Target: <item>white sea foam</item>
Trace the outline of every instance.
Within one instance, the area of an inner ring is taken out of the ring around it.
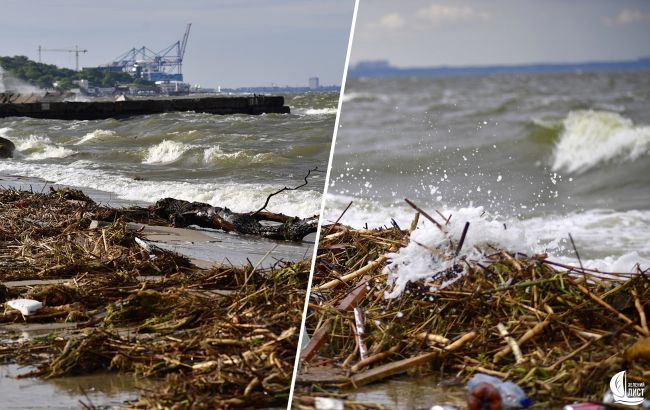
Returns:
[[[336,107],[332,108],[310,108],[306,109],[302,108],[295,108],[292,110],[295,114],[302,115],[334,115],[338,112]]]
[[[4,127],[0,128],[0,137],[2,137],[7,138],[7,134],[11,131],[13,131],[13,129],[9,127]]]
[[[79,141],[74,144],[76,145],[80,145],[84,143],[95,139],[99,139],[116,136],[116,132],[109,130],[105,130],[99,129],[92,132],[85,134]]]
[[[592,110],[571,112],[564,121],[564,129],[555,147],[552,166],[553,170],[580,173],[609,162],[618,161],[622,162],[631,161],[650,153],[650,126],[635,126],[631,120],[616,113]]]
[[[249,151],[242,150],[231,152],[225,152],[221,150],[220,146],[216,146],[205,149],[203,152],[203,160],[206,165],[213,164],[217,165],[230,164],[236,164],[245,161],[253,163],[260,163],[270,161],[278,157],[277,155],[271,152],[263,153],[253,153]]]
[[[205,149],[203,155],[203,159],[206,164],[213,163],[221,163],[225,161],[236,160],[241,160],[248,159],[252,156],[245,151],[237,151],[230,153],[226,153],[221,150],[220,146],[216,146]]]
[[[28,160],[41,160],[49,158],[64,158],[74,154],[76,151],[55,144],[47,137],[31,135],[27,138],[14,141],[17,150],[21,156]]]
[[[389,274],[389,280],[394,286],[392,290],[386,297],[397,297],[402,293],[407,283],[430,277],[436,272],[440,272],[452,267],[457,261],[435,254],[427,248],[447,248],[450,238],[458,240],[461,236],[465,223],[469,221],[471,225],[464,243],[462,255],[466,256],[471,259],[478,259],[482,256],[478,249],[485,249],[489,244],[504,249],[520,249],[527,252],[533,251],[526,245],[526,236],[522,229],[515,227],[506,228],[502,222],[486,215],[482,207],[456,209],[449,224],[444,227],[446,234],[429,222],[424,223],[411,234],[411,240],[408,245],[397,252],[387,255],[390,261],[387,270]],[[461,276],[457,275],[450,280],[441,284],[440,288],[445,287]]]
[[[440,209],[445,216],[453,215],[447,228],[450,238],[456,240],[460,238],[465,222],[471,222],[461,255],[473,259],[481,259],[483,255],[476,249],[485,249],[488,243],[499,249],[530,254],[547,253],[552,260],[577,266],[578,262],[568,238],[569,232],[573,236],[584,266],[604,272],[634,272],[636,263],[644,269],[650,267],[650,210],[633,210],[625,211],[597,210],[525,219],[507,218],[488,214],[481,206],[456,209]],[[429,277],[453,265],[455,260],[439,260],[427,249],[419,244],[429,247],[447,246],[448,237],[421,216],[419,226],[411,236],[413,240],[408,246],[389,256],[392,262],[389,266],[390,277],[395,286],[389,296],[394,297],[400,294],[407,282]],[[401,227],[408,227],[415,212],[406,205],[380,206],[356,199],[353,204],[341,219],[341,223],[360,228],[365,226],[376,227],[389,224],[392,217]],[[335,221],[352,198],[328,194],[325,222]]]
[[[278,185],[270,184],[208,183],[180,181],[136,181],[126,176],[109,172],[87,161],[76,161],[68,165],[28,163],[17,161],[0,161],[0,171],[23,176],[41,178],[57,184],[93,189],[115,193],[120,199],[142,202],[152,202],[165,197],[172,197],[192,201],[206,202],[216,206],[225,206],[235,211],[244,212],[256,209],[264,203],[267,196],[278,189]],[[319,213],[321,193],[309,190],[286,191],[272,198],[268,210],[303,217],[307,217]]]
[[[162,142],[154,146],[149,147],[142,163],[151,164],[162,164],[174,162],[180,158],[189,148],[189,147],[182,143],[168,140],[163,140]]]

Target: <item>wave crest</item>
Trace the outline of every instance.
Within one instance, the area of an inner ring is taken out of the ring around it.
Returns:
[[[601,111],[572,111],[564,121],[564,129],[555,147],[553,158],[552,169],[557,172],[562,170],[572,173],[581,173],[605,163],[616,161],[633,161],[642,156],[647,155],[650,151],[650,126],[635,126],[631,120],[616,113]]]
[[[180,158],[189,148],[189,147],[182,143],[168,140],[163,140],[162,142],[154,146],[149,147],[142,163],[151,164],[162,164],[174,162]]]
[[[75,151],[55,144],[47,137],[31,135],[28,138],[15,142],[17,151],[27,160],[41,160],[51,158],[64,158],[69,156],[75,154]]]
[[[74,144],[76,145],[80,145],[88,141],[104,137],[113,137],[117,135],[114,131],[98,129],[83,136],[79,141]]]

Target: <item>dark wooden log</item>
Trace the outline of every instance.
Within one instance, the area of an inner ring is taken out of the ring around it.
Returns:
[[[169,220],[174,227],[185,227],[191,225],[249,235],[253,235],[273,239],[300,241],[310,233],[316,232],[318,223],[318,216],[304,219],[268,212],[259,212],[254,214],[233,212],[227,208],[215,207],[205,203],[192,202],[170,198],[165,198],[158,201],[152,208],[153,212],[160,217]]]

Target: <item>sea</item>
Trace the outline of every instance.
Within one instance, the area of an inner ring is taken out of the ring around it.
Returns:
[[[618,72],[417,77],[349,78],[346,85],[326,203],[325,222],[332,222],[341,217],[341,223],[357,227],[391,226],[391,219],[404,228],[409,226],[415,212],[403,200],[408,198],[443,223],[451,215],[447,229],[456,240],[466,222],[470,223],[465,249],[482,246],[529,254],[544,253],[559,262],[578,264],[608,272],[633,272],[650,267],[650,71]],[[425,274],[435,269],[425,247],[410,247],[393,256],[405,269]],[[422,241],[441,241],[436,227],[421,218],[419,234]]]
[[[70,121],[24,118],[17,117],[0,119],[0,136],[11,140],[17,147],[14,158],[0,160],[0,183],[17,178],[34,178],[54,184],[64,185],[101,193],[100,198],[107,202],[149,204],[165,197],[204,202],[242,212],[255,211],[263,205],[268,195],[286,186],[291,188],[303,183],[308,170],[316,168],[324,172],[312,172],[305,187],[285,192],[271,199],[268,210],[306,218],[319,213],[339,96],[339,93],[295,93],[285,95],[285,104],[291,107],[291,114],[235,115],[214,115],[205,113],[177,112],[118,119],[87,121]]]

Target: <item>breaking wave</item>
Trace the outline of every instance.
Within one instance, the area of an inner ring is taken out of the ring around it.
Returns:
[[[440,213],[452,216],[447,229],[452,238],[459,239],[465,222],[471,222],[461,255],[473,259],[481,259],[483,255],[476,249],[485,249],[488,244],[498,249],[529,254],[548,253],[551,260],[577,265],[572,245],[568,241],[568,234],[571,233],[581,254],[584,266],[606,272],[633,272],[637,263],[644,269],[650,267],[650,210],[615,211],[598,209],[561,215],[552,215],[523,219],[492,215],[481,206],[443,209]],[[408,246],[390,255],[390,274],[395,286],[390,296],[397,296],[408,282],[427,277],[450,266],[454,261],[438,261],[433,258],[431,251],[417,243],[430,247],[444,246],[448,239],[432,224],[420,218],[419,229],[413,232]],[[385,206],[362,201],[357,199],[344,215],[340,222],[357,228],[382,226],[388,224],[392,218],[402,227],[409,226],[414,214],[410,208],[403,206]],[[351,198],[345,196],[328,194],[324,223],[336,220]]]
[[[267,196],[278,189],[278,184],[236,183],[222,183],[199,181],[137,181],[129,177],[97,168],[90,161],[76,161],[68,165],[51,164],[25,163],[14,161],[0,162],[0,172],[5,171],[9,173],[39,178],[58,184],[83,188],[89,188],[114,193],[121,199],[140,202],[154,202],[160,198],[169,197],[191,201],[205,202],[217,206],[225,206],[237,212],[247,212],[260,207],[265,201]],[[310,190],[285,191],[274,197],[268,206],[269,210],[302,217],[312,216],[320,212],[321,192]]]
[[[162,142],[154,146],[149,147],[143,160],[143,163],[150,164],[162,164],[175,162],[177,160],[190,148],[183,143],[167,140],[163,140]]]
[[[98,129],[92,132],[85,134],[80,140],[75,143],[75,145],[80,145],[86,142],[97,139],[100,140],[103,138],[116,136],[116,133],[114,131]]]
[[[572,173],[581,173],[609,162],[620,162],[633,161],[650,153],[650,126],[635,126],[631,120],[613,112],[587,110],[571,112],[564,121],[564,128],[555,147],[552,160],[552,167],[554,171],[566,171]]]
[[[16,149],[22,157],[27,160],[41,160],[51,158],[64,158],[69,156],[75,154],[75,151],[55,144],[47,137],[31,135],[26,139],[15,141]]]
[[[207,149],[204,151],[203,158],[205,163],[220,163],[224,161],[235,160],[245,160],[250,158],[250,156],[247,152],[243,151],[237,151],[233,153],[226,153],[221,150],[220,146],[216,146]]]

